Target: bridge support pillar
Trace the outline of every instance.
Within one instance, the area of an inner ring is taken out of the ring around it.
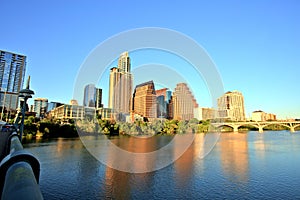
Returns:
[[[259,129],[259,133],[263,133],[263,127],[260,126]]]
[[[290,127],[290,132],[293,132],[291,133],[295,132],[295,131],[294,127]]]
[[[234,132],[238,132],[238,126],[234,126],[233,129]]]

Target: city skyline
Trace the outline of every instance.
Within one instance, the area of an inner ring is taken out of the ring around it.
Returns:
[[[45,97],[52,101],[67,103],[72,97],[72,93],[76,76],[83,61],[96,46],[111,36],[130,29],[145,27],[162,27],[172,29],[187,35],[203,46],[215,63],[223,80],[225,91],[237,90],[243,93],[245,101],[246,117],[256,110],[260,110],[277,114],[279,118],[300,118],[300,109],[297,79],[299,74],[300,66],[299,56],[300,48],[298,35],[300,34],[298,23],[300,3],[296,1],[266,1],[262,2],[258,1],[244,2],[234,1],[224,2],[218,1],[214,2],[190,1],[171,4],[161,1],[145,3],[135,2],[129,3],[121,2],[117,4],[110,2],[93,2],[89,4],[81,2],[59,2],[53,1],[45,7],[43,3],[6,1],[2,3],[3,17],[9,21],[17,21],[21,18],[25,23],[17,27],[12,23],[6,23],[6,31],[1,33],[0,41],[1,49],[27,56],[27,63],[26,76],[31,75],[32,79],[31,87],[36,93],[35,97]],[[151,56],[133,51],[132,56],[132,67],[155,61],[168,60],[167,64],[177,70],[180,74],[184,74],[185,66],[170,61],[168,56]],[[209,93],[205,87],[205,83],[200,83],[205,89],[198,89],[199,81],[188,78],[193,84],[189,83],[200,106],[210,107],[209,103]],[[123,16],[118,16],[124,8],[130,10]],[[15,9],[14,15],[9,14],[12,7]],[[202,97],[200,91],[205,91]],[[118,13],[111,17],[111,13]],[[178,12],[183,13],[179,17]],[[171,13],[166,11],[172,9]]]

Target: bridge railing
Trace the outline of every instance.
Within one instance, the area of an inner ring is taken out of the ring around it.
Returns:
[[[11,132],[7,137],[0,138],[6,140],[6,144],[3,153],[5,157],[1,160],[0,165],[0,196],[2,200],[11,199],[43,199],[43,197],[38,184],[39,181],[40,167],[39,161],[31,154],[23,149],[23,147],[20,141],[19,136],[16,132]]]

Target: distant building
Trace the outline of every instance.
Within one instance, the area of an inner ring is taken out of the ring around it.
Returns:
[[[87,107],[76,105],[72,105],[64,104],[50,111],[49,114],[50,116],[56,119],[60,119],[64,121],[71,119],[75,120],[78,119],[84,119],[88,117],[89,118],[94,118],[95,116],[96,111],[95,108]]]
[[[164,88],[162,89],[156,90],[157,102],[157,117],[160,118],[168,118],[168,104],[171,97],[171,90],[170,92],[168,88]]]
[[[244,102],[244,98],[241,92],[235,91],[229,91],[222,96],[218,98],[218,114],[220,118],[228,119],[234,121],[245,121],[245,113]]]
[[[208,108],[198,107],[194,109],[194,117],[198,119],[199,120],[204,120],[215,119],[217,116],[217,110],[213,108]]]
[[[274,114],[269,113],[265,113],[264,111],[259,110],[257,111],[252,112],[251,120],[254,121],[275,121],[276,119],[276,115]]]
[[[61,106],[62,104],[63,106],[63,103],[57,102],[50,102],[49,101],[47,110],[48,112],[56,108],[57,107]]]
[[[108,107],[112,109],[115,114],[114,116],[119,120],[119,114],[129,114],[131,110],[132,92],[133,77],[131,73],[131,67],[130,58],[128,54],[128,52],[125,52],[120,55],[118,62],[118,67],[114,67],[110,69],[109,90],[109,98]]]
[[[102,108],[104,107],[97,109],[97,112],[100,119],[105,120],[112,120],[113,118],[113,113],[111,108]]]
[[[93,107],[98,108],[102,107],[102,89],[98,88],[96,88],[94,84],[88,84],[84,89],[84,95],[83,106],[88,107]]]
[[[179,120],[189,120],[193,118],[194,118],[194,109],[198,107],[198,105],[192,93],[186,83],[178,83],[173,93],[172,99],[173,113],[173,118]]]
[[[156,98],[155,87],[153,81],[149,81],[144,83],[143,83],[136,86],[133,95],[133,107],[134,113],[146,118],[151,119],[157,118],[157,103]]]
[[[18,93],[23,87],[24,79],[26,68],[26,56],[1,50],[0,51],[0,107],[4,106],[7,110],[11,110],[15,111],[18,107]]]
[[[36,117],[39,118],[44,118],[46,113],[47,113],[48,103],[48,99],[44,98],[38,98],[34,99],[34,112],[36,113]]]
[[[74,99],[71,99],[69,104],[72,105],[78,105],[78,101]]]
[[[103,107],[102,100],[102,89],[98,88],[96,88],[96,103],[95,108],[98,109]]]

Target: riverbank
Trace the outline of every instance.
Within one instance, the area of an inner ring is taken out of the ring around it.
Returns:
[[[224,126],[222,129],[217,129],[212,126],[210,120],[204,120],[200,121],[196,119],[193,119],[189,121],[169,120],[157,120],[152,122],[136,121],[132,123],[124,122],[117,122],[109,120],[84,120],[70,121],[62,123],[60,120],[49,120],[45,119],[37,121],[35,118],[29,118],[25,120],[24,138],[28,140],[46,138],[59,138],[57,137],[70,138],[86,135],[104,134],[112,136],[115,135],[144,136],[164,135],[185,134],[186,132],[195,133],[213,133],[218,131],[225,132],[233,132],[232,128]],[[276,131],[287,130],[287,127],[274,124],[263,128],[266,131]],[[252,131],[257,131],[257,128],[250,126],[243,126],[238,129],[243,132]]]

